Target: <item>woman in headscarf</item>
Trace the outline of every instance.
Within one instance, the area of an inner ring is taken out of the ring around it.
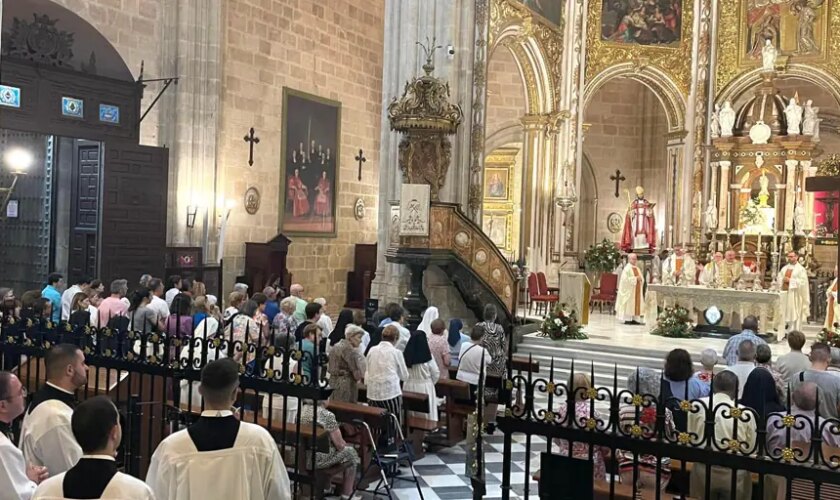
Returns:
[[[450,363],[452,367],[458,367],[459,363],[461,347],[463,343],[470,341],[470,337],[462,332],[463,324],[460,319],[455,318],[450,320],[447,336],[447,340],[450,347]]]
[[[225,351],[214,346],[213,340],[217,335],[220,325],[219,321],[212,317],[207,317],[198,324],[191,339],[186,339],[179,356],[181,368],[200,369],[209,362],[227,357]],[[180,380],[181,399],[182,402],[190,401],[191,409],[196,410],[201,408],[201,396],[198,389],[200,383],[196,380],[191,383],[186,380]]]
[[[431,324],[434,320],[439,318],[439,313],[438,308],[431,306],[425,310],[420,324],[418,325],[417,330],[424,331],[427,335],[431,335],[432,330],[431,328]]]
[[[416,416],[434,421],[438,421],[438,404],[435,387],[440,374],[437,365],[434,361],[428,343],[426,333],[418,329],[411,336],[403,353],[405,362],[409,375],[403,386],[403,391],[423,393],[428,395],[429,413],[409,412],[409,416]]]
[[[336,345],[341,341],[345,339],[345,328],[349,325],[353,323],[353,311],[350,309],[343,309],[340,313],[333,330],[329,335],[327,345],[326,352],[330,353],[332,347]]]
[[[627,389],[631,394],[621,397],[621,405],[619,413],[619,430],[626,435],[632,435],[633,428],[638,425],[641,430],[640,439],[656,440],[657,403],[660,398],[662,379],[658,370],[642,367],[629,375],[627,381]],[[657,466],[660,470],[660,484],[663,490],[667,486],[671,474],[669,457],[663,457],[658,466],[656,455],[639,455],[638,460],[638,469],[637,486],[647,489],[655,488]],[[634,453],[625,450],[618,450],[617,457],[621,482],[633,484]],[[667,437],[674,439],[676,432],[672,412],[665,407],[665,432]],[[641,395],[643,404],[639,406],[634,405],[632,401],[635,395]]]
[[[357,384],[363,379],[366,367],[366,363],[358,348],[361,343],[364,330],[355,325],[351,324],[345,328],[345,337],[335,344],[330,351],[328,363],[328,371],[330,375],[330,386],[334,389],[329,398],[330,400],[354,403],[358,403],[358,389]],[[340,317],[338,323],[342,323]]]
[[[784,412],[786,411],[784,406],[781,402],[776,388],[776,384],[772,375],[768,370],[760,369],[754,369],[748,376],[743,392],[743,396],[739,403],[744,406],[751,408],[762,418],[762,422],[766,422],[770,414]]]

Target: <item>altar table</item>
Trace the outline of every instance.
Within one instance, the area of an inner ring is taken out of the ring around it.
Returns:
[[[654,308],[648,311],[648,324],[655,324],[656,308],[678,305],[685,307],[696,320],[696,311],[701,312],[712,306],[717,306],[724,314],[736,312],[741,319],[748,315],[754,315],[759,318],[759,324],[763,334],[773,332],[777,334],[784,334],[784,321],[781,311],[781,300],[787,292],[783,291],[776,292],[768,291],[739,290],[731,288],[718,288],[714,289],[699,285],[683,286],[656,284],[650,284],[647,289],[649,306]]]

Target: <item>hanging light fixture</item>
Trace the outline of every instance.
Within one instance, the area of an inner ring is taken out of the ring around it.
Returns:
[[[11,147],[3,154],[3,166],[11,171],[13,177],[11,184],[7,187],[0,186],[0,195],[2,195],[2,204],[0,204],[0,220],[5,219],[7,207],[15,188],[19,177],[26,174],[34,162],[34,156],[31,151],[21,147]]]

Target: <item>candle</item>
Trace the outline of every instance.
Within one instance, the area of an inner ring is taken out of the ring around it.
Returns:
[[[773,239],[773,246],[772,251],[775,252],[776,252],[777,249],[778,235],[776,232],[772,237]]]
[[[673,225],[669,225],[669,242],[672,247],[674,242],[673,231]]]
[[[757,252],[761,251],[761,245],[762,233],[760,232],[759,231],[758,236]]]
[[[741,230],[741,251],[744,251],[745,249],[745,230]]]

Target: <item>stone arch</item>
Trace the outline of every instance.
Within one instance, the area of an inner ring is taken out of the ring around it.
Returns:
[[[629,78],[637,81],[650,89],[663,105],[667,119],[669,133],[680,132],[685,129],[685,115],[686,105],[684,97],[678,89],[675,83],[659,68],[652,66],[640,66],[632,61],[614,65],[604,70],[587,83],[584,89],[583,109],[585,110],[593,95],[607,82],[615,78]]]
[[[820,68],[804,64],[788,64],[784,72],[777,74],[778,79],[795,78],[807,81],[828,91],[840,107],[840,79]],[[761,67],[741,74],[721,91],[716,100],[716,104],[721,104],[728,100],[734,103],[761,82]]]
[[[521,125],[510,125],[495,131],[485,139],[485,155],[497,148],[512,143],[521,143],[523,140],[523,133]]]
[[[492,60],[492,55],[500,46],[504,45],[510,49],[519,68],[526,91],[527,109],[528,114],[548,114],[554,110],[555,92],[552,82],[551,73],[546,62],[545,54],[541,44],[526,27],[521,24],[510,24],[501,29],[491,49],[488,61]]]

